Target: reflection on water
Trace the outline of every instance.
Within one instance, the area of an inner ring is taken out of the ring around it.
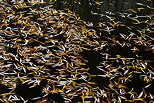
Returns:
[[[137,13],[141,15],[144,14],[148,14],[153,11],[149,10],[150,9],[148,8],[153,6],[153,2],[149,0],[96,0],[90,0],[90,2],[87,0],[57,0],[57,2],[55,4],[55,8],[58,9],[63,9],[68,8],[73,11],[80,15],[81,19],[85,20],[86,21],[91,21],[95,23],[99,21],[108,21],[108,18],[102,16],[108,12],[114,12],[115,14],[119,12],[124,12],[134,10],[134,12],[136,11]],[[137,3],[140,3],[138,6]],[[143,4],[145,5],[142,5]]]

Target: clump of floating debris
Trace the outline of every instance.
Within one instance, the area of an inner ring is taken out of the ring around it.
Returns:
[[[110,22],[103,22],[99,24],[99,33],[92,29],[93,25],[80,20],[76,14],[68,10],[56,10],[52,8],[52,4],[44,7],[36,8],[34,6],[39,4],[16,2],[12,5],[5,2],[1,2],[0,7],[0,82],[0,101],[3,102],[24,103],[22,102],[31,103],[35,103],[41,101],[64,103],[62,102],[71,103],[83,102],[87,101],[96,103],[105,102],[150,102],[154,101],[154,74],[153,70],[154,48],[153,42],[154,38],[153,34],[154,32],[153,23],[154,25],[153,15],[146,16],[132,15],[125,17],[131,21],[129,25],[125,25],[125,24],[112,18]],[[124,17],[128,13],[119,13],[119,16]],[[111,16],[105,15],[109,17]]]

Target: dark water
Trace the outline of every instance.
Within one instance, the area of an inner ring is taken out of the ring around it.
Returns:
[[[150,1],[144,0],[96,0],[98,1],[94,0],[57,0],[57,1],[54,6],[57,9],[64,9],[68,8],[72,11],[76,12],[81,18],[82,19],[86,21],[91,21],[95,23],[99,21],[108,21],[108,19],[106,18],[101,17],[99,14],[106,14],[106,12],[112,12],[116,13],[121,12],[125,12],[129,9],[133,9],[133,10],[137,11],[138,8],[144,8],[140,14],[149,14],[153,12],[154,11],[149,10],[147,6],[146,5],[150,6],[148,7],[153,7],[154,5],[154,3],[153,2],[149,0]],[[144,6],[140,5],[136,5],[136,3],[141,3],[145,4]],[[94,13],[96,14],[93,14]]]

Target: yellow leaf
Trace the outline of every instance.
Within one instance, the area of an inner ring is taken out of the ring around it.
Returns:
[[[127,92],[130,94],[134,94],[134,92]]]
[[[136,100],[144,100],[141,98],[136,98],[138,99],[133,99]]]
[[[9,95],[11,93],[2,93],[4,94],[0,94],[0,96]]]
[[[97,1],[95,2],[98,6],[99,5],[104,2]]]
[[[145,9],[146,8],[138,8],[137,7],[138,11]]]
[[[114,4],[110,3],[108,4],[114,6]]]
[[[132,9],[131,9],[127,9],[127,11],[136,11]]]
[[[84,101],[84,96],[81,96],[82,99],[82,103],[84,103],[85,99]]]
[[[18,20],[18,23],[21,23],[22,21],[23,20]]]
[[[125,2],[123,3],[125,4],[129,4],[131,3]]]

